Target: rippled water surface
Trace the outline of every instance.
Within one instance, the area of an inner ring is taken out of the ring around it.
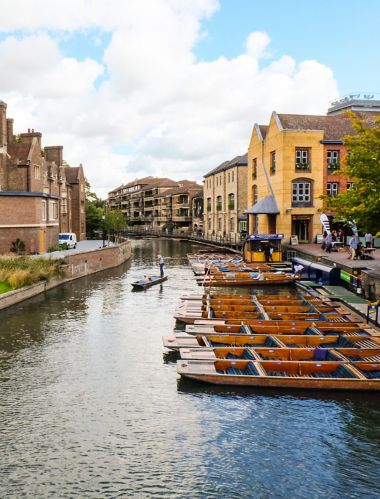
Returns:
[[[0,497],[176,497],[180,498],[379,497],[380,433],[379,397],[375,395],[272,391],[220,388],[179,380],[173,355],[163,353],[161,336],[172,332],[174,325],[173,313],[182,292],[199,292],[186,260],[186,252],[197,250],[188,244],[172,241],[133,241],[133,261],[120,268],[71,283],[0,313]],[[132,292],[130,282],[157,269],[155,255],[164,254],[169,281],[143,292]]]

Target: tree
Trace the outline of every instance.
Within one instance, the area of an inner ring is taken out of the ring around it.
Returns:
[[[104,201],[99,198],[93,191],[92,193],[90,184],[86,178],[85,183],[85,190],[86,200],[85,204],[86,218],[86,235],[88,238],[92,238],[96,237],[96,232],[102,231],[103,227],[103,221],[102,217],[104,214]]]
[[[344,166],[340,172],[345,174],[355,183],[350,189],[329,200],[329,205],[335,207],[336,211],[335,218],[354,222],[358,229],[364,232],[369,231],[375,235],[380,229],[380,115],[371,122],[365,121],[353,113],[349,113],[352,120],[353,127],[358,134],[344,137],[344,143],[347,147],[347,154]]]
[[[126,228],[127,224],[126,218],[121,210],[114,210],[105,212],[104,226],[108,234],[112,235],[117,241],[121,232]]]

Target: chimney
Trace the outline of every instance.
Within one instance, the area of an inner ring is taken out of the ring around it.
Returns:
[[[13,142],[13,126],[14,120],[10,118],[8,118],[7,121],[7,143],[10,144]]]
[[[49,162],[55,162],[55,164],[59,167],[61,167],[63,163],[63,146],[48,146],[44,148],[45,158],[45,160]]]
[[[0,101],[0,148],[6,146],[7,144],[7,124],[6,113],[7,105],[4,101]]]

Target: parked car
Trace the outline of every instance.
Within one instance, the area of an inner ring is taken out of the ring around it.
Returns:
[[[77,240],[76,235],[75,233],[71,233],[65,232],[67,233],[60,233],[58,239],[58,243],[61,245],[66,244],[68,247],[68,249],[75,249],[77,245]]]

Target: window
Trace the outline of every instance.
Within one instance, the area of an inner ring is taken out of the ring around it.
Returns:
[[[234,182],[234,171],[232,171],[231,174],[231,181]]]
[[[216,230],[221,231],[222,229],[222,219],[220,216],[218,219],[218,229]]]
[[[235,218],[230,218],[230,229],[229,227],[230,232],[234,232],[235,230]]]
[[[40,179],[40,167],[38,165],[34,165],[34,178],[36,179]]]
[[[54,220],[58,219],[58,203],[56,202],[52,202],[51,206],[52,208],[52,217],[50,217]]]
[[[211,230],[212,226],[211,218],[208,218],[208,229]]]
[[[61,201],[61,214],[67,214],[67,198],[65,197],[63,197]]]
[[[273,150],[270,154],[270,170],[271,174],[274,174],[276,171],[276,152],[274,151]]]
[[[310,165],[310,153],[309,149],[305,148],[296,148],[295,165],[297,170],[304,170],[309,169]]]
[[[258,190],[257,185],[254,185],[252,188],[252,192],[253,204],[257,203],[258,199]]]
[[[252,178],[255,179],[257,178],[257,158],[254,158],[252,161]]]
[[[229,210],[234,210],[235,208],[235,197],[233,193],[230,193],[228,196],[228,206]]]
[[[328,182],[327,185],[327,195],[330,197],[334,197],[338,195],[339,189],[339,183],[337,182]]]
[[[332,170],[339,169],[340,161],[340,151],[338,150],[328,150],[327,153],[327,166],[329,170]]]
[[[311,182],[304,180],[297,180],[292,183],[292,206],[311,206]]]
[[[247,230],[247,221],[240,221],[240,232],[246,232]]]
[[[211,211],[211,198],[209,198],[211,197],[207,198],[207,210],[208,212]]]
[[[228,183],[230,183],[230,172],[228,172]]]
[[[45,200],[42,200],[41,213],[42,220],[46,220],[47,218],[47,204]]]
[[[346,187],[347,190],[351,189],[355,184],[353,183],[355,182],[347,182]]]
[[[216,209],[217,211],[221,211],[222,209],[222,196],[217,196],[216,201]]]

